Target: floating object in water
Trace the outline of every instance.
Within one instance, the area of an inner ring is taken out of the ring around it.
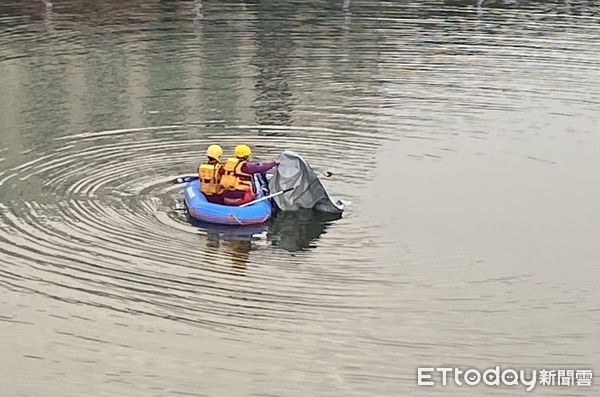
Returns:
[[[315,172],[305,160],[301,156],[294,152],[286,150],[281,155],[278,161],[280,163],[275,174],[269,181],[269,187],[270,191],[278,191],[287,190],[293,188],[291,193],[274,197],[273,201],[281,211],[292,211],[304,208],[306,209],[311,208],[322,212],[339,214],[343,213],[345,206],[342,201],[334,199],[328,193]],[[327,171],[325,175],[333,175],[332,171]]]

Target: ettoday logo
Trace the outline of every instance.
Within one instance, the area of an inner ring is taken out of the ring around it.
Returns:
[[[458,386],[475,386],[481,383],[491,386],[522,386],[528,391],[532,391],[538,384],[541,386],[575,386],[590,387],[592,384],[592,371],[589,369],[570,369],[548,370],[544,369],[538,370],[534,369],[530,370],[501,369],[499,365],[482,371],[474,368],[465,369],[444,367],[438,368],[417,368],[417,386],[435,386],[436,384],[447,385],[450,379]]]

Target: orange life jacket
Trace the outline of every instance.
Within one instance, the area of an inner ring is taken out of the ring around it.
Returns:
[[[225,190],[253,191],[252,175],[242,172],[242,167],[247,161],[236,158],[229,158],[223,167],[225,170],[220,182]]]
[[[219,171],[221,164],[217,162],[215,163],[203,163],[199,166],[198,171],[199,178],[201,182],[200,188],[201,192],[209,196],[214,195],[222,194],[223,190],[223,187],[220,182],[221,177]]]

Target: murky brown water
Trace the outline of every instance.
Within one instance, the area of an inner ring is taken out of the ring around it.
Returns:
[[[148,396],[153,395],[264,396],[521,395],[524,389],[416,387],[416,367],[600,368],[600,270],[600,39],[600,2],[485,2],[480,8],[470,2],[272,1],[251,2],[181,1],[10,1],[0,4],[0,364],[2,396]],[[207,144],[219,142],[229,151],[241,140],[252,145],[259,160],[273,158],[287,148],[302,154],[316,170],[334,172],[323,181],[334,196],[352,202],[342,219],[333,221],[302,213],[284,214],[267,227],[244,231],[191,226],[181,210],[181,187],[168,181],[193,171]],[[537,388],[538,395],[597,395],[595,388]]]

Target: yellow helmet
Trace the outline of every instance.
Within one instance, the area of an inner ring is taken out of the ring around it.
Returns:
[[[241,158],[247,157],[251,155],[251,150],[249,146],[244,144],[240,144],[235,147],[235,152],[234,152],[236,157]]]
[[[208,157],[212,158],[218,161],[220,160],[223,153],[223,150],[221,146],[214,144],[208,147],[206,152],[207,156]]]

